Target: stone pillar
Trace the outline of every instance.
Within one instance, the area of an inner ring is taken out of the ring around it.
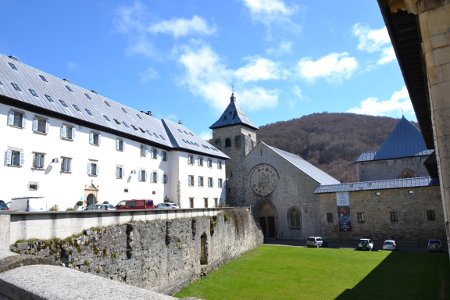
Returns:
[[[435,148],[437,157],[441,187],[441,191],[444,213],[448,247],[450,250],[450,226],[449,222],[450,212],[450,1],[446,0],[435,0],[433,1],[418,1],[418,15],[422,41],[422,45],[424,56],[429,89],[431,113],[434,137]]]
[[[8,214],[0,214],[0,251],[3,250],[9,251],[10,245],[10,215]]]

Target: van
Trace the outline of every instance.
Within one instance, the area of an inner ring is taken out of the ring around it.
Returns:
[[[153,200],[147,199],[133,199],[131,200],[123,200],[119,202],[116,206],[117,211],[118,210],[122,210],[141,209],[154,209],[155,207]]]
[[[17,197],[11,199],[10,210],[15,211],[47,211],[48,209],[47,201],[42,197]]]

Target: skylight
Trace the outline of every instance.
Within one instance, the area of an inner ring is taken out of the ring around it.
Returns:
[[[60,99],[59,101],[64,107],[68,107],[64,100]]]
[[[39,75],[39,77],[43,80],[41,81],[48,82],[46,78],[42,75]]]
[[[49,102],[54,102],[54,101],[50,95],[45,94],[45,96]]]
[[[20,87],[15,83],[11,83],[11,85],[16,89],[14,90],[21,91]]]
[[[124,113],[127,113],[127,110],[126,109],[122,107],[123,108],[121,108]]]
[[[90,110],[86,108],[85,110],[91,117],[93,115],[91,111]]]
[[[8,63],[13,70],[18,70],[16,66],[14,66],[16,65],[10,62]]]
[[[91,98],[89,94],[85,93],[84,93],[87,98],[87,99],[91,100]]]
[[[106,120],[110,122],[110,120],[108,116],[107,115],[103,115],[103,116]]]
[[[73,92],[73,91],[70,86],[66,85],[64,86],[66,87],[68,91]]]
[[[125,125],[125,127],[129,128],[129,126],[125,121],[121,122]]]
[[[110,107],[111,107],[111,106],[109,102],[105,100],[106,101],[104,101],[107,106]]]
[[[73,104],[73,107],[79,112],[81,112],[80,108],[75,104]]]
[[[37,93],[32,89],[29,89],[30,92],[33,96],[38,97],[39,97]]]
[[[114,118],[113,120],[119,125],[121,124],[119,120],[118,122],[118,120]]]

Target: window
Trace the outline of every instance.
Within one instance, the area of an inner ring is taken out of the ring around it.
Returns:
[[[327,222],[330,223],[334,223],[334,217],[333,213],[327,213]]]
[[[190,208],[194,208],[194,198],[191,197],[189,198]]]
[[[33,129],[32,127],[33,132],[44,134],[46,134],[48,131],[48,123],[47,119],[40,117],[38,117],[36,116],[33,121]]]
[[[30,93],[35,97],[39,97],[35,90],[31,89],[29,89]]]
[[[204,198],[204,207],[207,208],[208,208],[208,198]]]
[[[203,176],[199,176],[198,179],[198,185],[199,187],[203,187],[204,185],[204,180]]]
[[[239,136],[235,136],[234,139],[235,148],[238,149],[240,148],[241,142],[241,137]]]
[[[223,187],[223,180],[224,179],[220,178],[218,180],[218,187],[221,188]]]
[[[10,166],[17,167],[21,167],[23,164],[24,156],[22,151],[21,150],[13,149],[8,149],[5,156],[5,165]]]
[[[207,163],[208,168],[212,168],[212,159],[209,159],[208,158]]]
[[[64,124],[63,124],[61,128],[61,139],[69,140],[73,140],[74,136],[74,127],[70,125]]]
[[[116,166],[116,178],[119,179],[123,179],[124,175],[124,170],[123,166]]]
[[[68,91],[73,92],[73,91],[70,86],[66,85],[64,86],[66,87]]]
[[[162,156],[162,161],[167,161],[167,152],[165,151],[163,151],[161,152]]]
[[[122,107],[123,108],[121,108],[124,113],[127,113],[127,110],[126,109]]]
[[[73,107],[79,112],[81,112],[80,108],[75,104],[73,104]]]
[[[427,220],[430,221],[434,221],[436,220],[435,211],[436,210],[428,210],[426,211],[427,215]]]
[[[217,165],[218,169],[222,169],[222,161],[218,160],[220,161],[217,161]]]
[[[151,151],[151,158],[153,159],[157,159],[157,154],[158,152],[156,148],[152,148]]]
[[[50,95],[45,94],[45,96],[49,102],[54,102],[54,101]]]
[[[213,187],[213,178],[212,177],[208,177],[208,187]]]
[[[138,180],[141,182],[145,182],[146,180],[146,171],[142,169],[141,171],[140,169],[138,176]]]
[[[103,115],[103,116],[105,119],[106,120],[109,122],[111,122],[108,116],[107,115]]]
[[[225,148],[227,148],[231,147],[231,139],[230,138],[226,138],[225,141]]]
[[[147,152],[146,146],[141,144],[140,147],[140,155],[141,157],[145,157],[146,156],[146,152]]]
[[[99,133],[95,132],[90,132],[89,137],[89,143],[92,145],[99,146],[99,144],[100,140],[99,142],[100,137]]]
[[[168,183],[168,178],[167,174],[163,174],[163,183],[166,184]]]
[[[98,174],[98,165],[96,161],[90,161],[88,164],[87,168],[87,172],[89,176],[97,176]]]
[[[300,229],[301,227],[301,215],[299,209],[295,207],[293,207],[288,210],[288,220],[290,229]]]
[[[119,151],[124,151],[124,143],[122,139],[116,139],[116,150]]]
[[[87,108],[84,110],[89,114],[87,115],[93,116],[92,112]]]
[[[87,99],[91,100],[91,98],[89,94],[85,93],[84,93]]]
[[[109,102],[105,100],[104,102],[108,107],[112,107],[111,106]]]
[[[398,222],[398,212],[394,211],[391,211],[390,214],[390,221],[393,222]]]
[[[44,167],[44,161],[45,155],[44,153],[34,152],[33,153],[33,157],[32,168],[35,169],[43,169]]]
[[[214,198],[214,206],[217,207],[218,207],[218,198]]]
[[[20,87],[15,83],[12,82],[11,84],[14,88],[16,91],[21,91]]]
[[[153,171],[151,175],[151,182],[153,183],[157,183],[158,181],[158,176],[156,175],[158,175],[156,171]]]
[[[59,102],[60,102],[62,106],[67,108],[68,106],[65,102],[64,100],[60,99]]]
[[[192,175],[188,175],[188,185],[190,186],[194,186],[194,176]]]
[[[16,66],[14,66],[16,65],[10,62],[8,63],[13,70],[18,70]]]
[[[120,125],[121,124],[120,121],[116,120],[118,119],[113,118],[113,119],[117,125]]]
[[[37,191],[39,187],[39,184],[36,182],[30,182],[28,185],[28,189],[31,191]]]
[[[70,173],[71,171],[71,164],[72,158],[66,157],[62,157],[61,168],[61,172],[64,173]]]
[[[40,77],[42,81],[47,82],[48,82],[46,78],[42,75],[39,75],[39,77]]]
[[[198,160],[198,164],[199,166],[203,166],[203,157],[199,157]]]
[[[363,212],[358,212],[357,215],[357,221],[360,223],[364,223],[365,221],[365,216]]]
[[[25,122],[24,114],[23,112],[15,111],[10,111],[8,115],[8,125],[14,127],[20,128],[24,128]]]
[[[193,155],[189,155],[188,158],[188,163],[189,165],[193,165],[194,163],[194,159]]]

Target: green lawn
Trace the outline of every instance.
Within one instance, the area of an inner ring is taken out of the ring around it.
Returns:
[[[324,249],[271,245],[264,245],[258,248],[248,252],[238,259],[223,266],[215,272],[208,274],[206,278],[197,281],[179,292],[176,297],[187,297],[191,296],[206,299],[338,299],[342,300],[353,299],[450,299],[450,265],[448,255],[443,253],[417,253],[373,251],[375,252],[356,251],[351,249]]]

